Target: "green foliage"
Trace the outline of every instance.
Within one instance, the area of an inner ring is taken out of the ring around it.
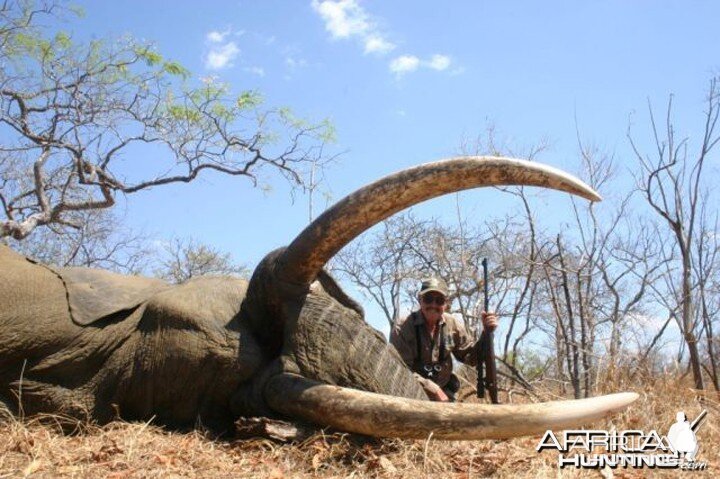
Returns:
[[[337,140],[337,132],[335,126],[330,119],[324,119],[319,125],[319,139],[326,143],[335,143]]]
[[[47,53],[51,50],[51,46],[50,42],[30,33],[19,32],[11,36],[7,45],[4,49],[4,53],[12,57],[28,56],[37,59],[47,58]]]
[[[186,80],[190,75],[190,71],[177,62],[172,61],[168,61],[163,64],[163,70],[168,73],[175,76],[179,76]]]
[[[259,106],[263,101],[262,97],[258,92],[254,91],[243,91],[238,97],[236,101],[237,107],[241,110],[246,110],[255,108]]]
[[[226,94],[228,89],[227,85],[210,81],[200,88],[197,88],[189,91],[188,96],[195,104],[201,104],[211,102],[220,99]]]
[[[135,48],[135,52],[138,57],[145,60],[146,64],[149,66],[154,66],[160,64],[163,60],[162,56],[158,53],[152,50],[148,47],[138,47],[140,48]]]
[[[334,139],[334,129],[327,120],[318,125],[297,117],[288,109],[262,109],[263,97],[255,90],[245,90],[236,95],[227,84],[208,79],[194,85],[189,71],[178,62],[166,59],[151,45],[127,36],[112,40],[100,39],[84,43],[74,42],[68,33],[47,27],[64,9],[60,4],[17,1],[0,11],[0,82],[4,85],[0,96],[7,108],[0,112],[0,120],[9,126],[3,146],[5,151],[12,152],[12,172],[6,163],[0,165],[0,182],[10,201],[0,206],[0,233],[22,241],[38,226],[63,225],[70,212],[113,207],[117,192],[128,194],[169,183],[193,181],[201,171],[211,171],[208,166],[222,166],[213,170],[251,178],[254,185],[258,185],[257,172],[262,168],[272,168],[294,186],[304,186],[306,164],[323,165],[323,149],[314,146],[319,142]],[[116,176],[112,167],[128,150],[154,150],[147,177],[128,180]],[[49,159],[38,176],[32,174],[35,160],[46,153]],[[78,181],[76,165],[79,160],[84,166],[82,172],[94,176],[90,181]],[[38,198],[36,191],[46,192],[47,198]]]
[[[14,35],[11,42],[9,46],[11,47],[13,52],[22,53],[33,51],[37,45],[38,39],[34,36],[27,34],[21,32]]]
[[[64,49],[70,48],[72,44],[70,38],[68,34],[64,32],[58,32],[55,37],[55,41],[54,42],[57,47]]]
[[[291,127],[301,129],[305,129],[309,127],[307,121],[296,116],[289,107],[281,107],[278,112],[282,120]]]
[[[226,121],[232,121],[235,116],[233,112],[225,105],[219,102],[217,102],[212,105],[210,109],[213,114],[218,117]]]
[[[182,105],[176,104],[168,106],[168,112],[171,117],[176,120],[182,120],[192,122],[198,122],[201,118],[201,113],[195,109]]]

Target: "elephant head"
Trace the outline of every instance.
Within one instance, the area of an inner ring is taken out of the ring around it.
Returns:
[[[398,211],[443,194],[478,187],[508,185],[526,185],[557,189],[597,202],[599,195],[582,182],[554,168],[526,161],[495,157],[461,157],[423,165],[393,174],[362,188],[343,199],[326,211],[296,237],[288,247],[271,253],[257,267],[251,279],[241,313],[242,321],[254,332],[266,354],[275,360],[242,389],[236,400],[238,413],[258,412],[262,414],[278,413],[346,431],[385,437],[423,438],[433,433],[435,438],[450,439],[502,438],[543,432],[547,429],[576,426],[623,409],[638,397],[633,393],[622,393],[588,399],[523,405],[445,404],[429,402],[400,357],[381,335],[364,321],[362,309],[339,288],[323,267],[339,250],[367,229]]]

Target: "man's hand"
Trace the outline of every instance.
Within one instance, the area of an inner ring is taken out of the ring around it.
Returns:
[[[431,380],[423,377],[416,373],[412,373],[418,381],[421,386],[430,400],[435,401],[444,402],[448,402],[449,400],[448,396],[444,392],[441,387]]]
[[[429,398],[433,401],[446,402],[450,401],[448,397],[442,389],[438,387],[437,389],[432,391],[428,391]]]
[[[485,331],[492,332],[497,328],[498,322],[498,318],[495,312],[482,312],[482,318],[483,328]]]
[[[430,400],[433,401],[447,402],[450,400],[440,386],[431,380],[423,377],[416,373],[412,373],[415,376]]]

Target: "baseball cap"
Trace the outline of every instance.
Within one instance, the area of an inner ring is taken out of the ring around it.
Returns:
[[[444,296],[448,296],[448,289],[447,285],[443,279],[435,277],[430,277],[422,280],[419,296],[422,296],[429,292],[433,291],[441,293]]]

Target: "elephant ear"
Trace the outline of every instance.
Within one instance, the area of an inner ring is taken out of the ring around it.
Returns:
[[[127,276],[102,270],[77,267],[51,268],[63,280],[66,289],[70,314],[74,323],[83,326],[89,325],[103,318],[120,311],[132,310],[159,292],[172,287],[161,280],[137,276]]]

